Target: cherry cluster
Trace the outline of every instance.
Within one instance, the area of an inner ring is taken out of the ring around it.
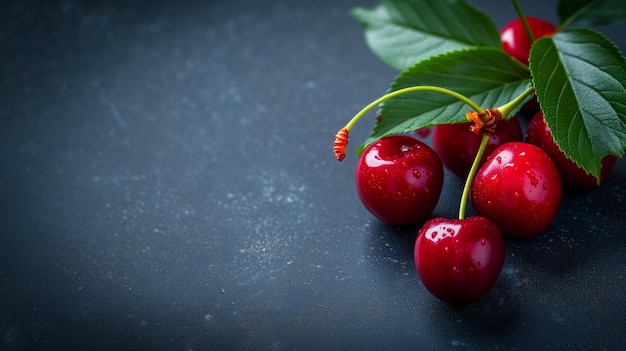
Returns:
[[[408,226],[423,224],[416,238],[414,250],[415,266],[425,288],[436,297],[449,302],[470,302],[483,296],[495,283],[502,269],[505,257],[505,238],[533,238],[545,231],[553,220],[561,204],[563,189],[589,190],[599,185],[598,181],[565,156],[555,143],[536,100],[531,100],[521,110],[526,114],[533,114],[524,136],[518,117],[499,120],[485,137],[485,130],[477,130],[475,123],[442,124],[432,127],[432,147],[409,135],[393,135],[382,138],[368,146],[361,154],[356,168],[356,185],[361,202],[374,216],[391,225]],[[443,187],[444,167],[461,178],[469,179],[461,201],[459,218],[430,217],[439,199]],[[531,44],[522,22],[517,18],[503,27],[500,34],[504,51],[527,66]],[[557,30],[555,26],[540,19],[527,17],[528,25],[535,38],[551,35]],[[606,156],[602,162],[601,181],[608,176],[616,160],[615,156]],[[340,161],[345,155],[345,134],[338,133],[335,151]],[[477,215],[465,219],[465,208],[468,198]]]

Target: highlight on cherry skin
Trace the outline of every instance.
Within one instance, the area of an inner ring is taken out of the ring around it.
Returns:
[[[531,119],[528,126],[526,137],[526,142],[537,146],[549,155],[559,172],[564,188],[574,190],[589,190],[597,187],[599,184],[596,178],[577,165],[563,153],[555,142],[550,129],[547,125],[542,111],[538,111]],[[617,159],[615,155],[608,155],[602,158],[601,162],[600,183],[606,179],[610,174]]]
[[[560,206],[562,195],[562,185],[558,170],[548,155],[538,147],[524,142],[511,142],[499,146],[487,159],[476,175],[471,187],[471,204],[475,211],[480,215],[488,218],[495,223],[506,236],[518,238],[534,238],[546,230],[552,222]]]
[[[520,18],[515,18],[504,26],[500,32],[500,36],[502,47],[505,52],[525,65],[529,65],[529,56],[532,45],[522,22]],[[551,23],[536,17],[527,16],[526,19],[531,32],[535,40],[556,33],[557,27]]]
[[[436,297],[442,300],[453,303],[465,303],[477,300],[485,294],[496,282],[504,264],[505,256],[505,242],[500,230],[493,222],[484,217],[475,216],[463,219],[456,219],[437,217],[426,222],[419,232],[415,242],[414,251],[414,257],[416,269],[425,288]]]
[[[481,140],[481,135],[470,131],[469,127],[473,122],[465,122],[467,123],[445,124],[437,125],[432,128],[432,144],[433,148],[439,155],[445,167],[462,179],[466,178],[478,151]],[[499,121],[494,134],[490,136],[489,141],[485,150],[481,163],[482,164],[490,153],[498,146],[507,142],[523,140],[523,134],[521,126],[516,116],[510,119]]]
[[[416,225],[426,220],[432,213],[439,199],[443,185],[443,166],[439,157],[435,151],[423,142],[406,135],[393,135],[382,138],[368,146],[360,156],[356,169],[356,185],[358,194],[363,204],[374,216],[391,225],[402,226]]]

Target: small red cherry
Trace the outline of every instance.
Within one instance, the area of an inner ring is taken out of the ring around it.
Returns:
[[[445,167],[458,176],[464,179],[468,174],[474,159],[478,151],[481,139],[480,135],[470,131],[469,127],[473,122],[468,123],[444,124],[433,127],[432,140],[433,149],[438,153]],[[503,120],[499,121],[494,133],[490,138],[481,163],[483,163],[486,158],[498,146],[507,142],[523,140],[523,134],[518,118],[514,117],[508,120]]]
[[[529,64],[528,60],[531,47],[531,43],[522,22],[518,17],[504,26],[500,32],[500,36],[503,50],[508,54],[516,59],[525,65]],[[535,40],[555,33],[557,29],[553,24],[538,18],[532,17],[526,17],[527,22]]]
[[[502,269],[505,257],[505,244],[502,234],[496,225],[485,217],[476,216],[463,219],[454,219],[437,217],[426,222],[419,232],[414,247],[414,258],[417,271],[423,284],[428,291],[439,299],[454,303],[461,303],[470,302],[478,299],[486,293],[495,283]]]
[[[562,186],[558,170],[548,155],[541,149],[531,144],[520,142],[512,142],[501,145],[491,154],[477,173],[471,187],[471,204],[478,214],[488,218],[496,224],[502,231],[506,235],[519,238],[532,238],[545,231],[552,222],[560,206],[562,195]]]
[[[529,122],[526,138],[526,142],[537,146],[546,152],[553,161],[561,176],[561,180],[565,188],[576,190],[587,190],[595,188],[599,185],[595,177],[589,174],[567,157],[565,155],[556,144],[550,129],[547,125],[542,111],[538,111]],[[602,158],[601,163],[600,182],[604,181],[609,175],[618,157],[612,155],[608,155]]]
[[[388,224],[402,226],[415,225],[421,223],[429,217],[437,204],[443,185],[443,166],[437,153],[424,143],[414,138],[404,135],[393,135],[381,139],[371,144],[364,150],[357,163],[356,176],[356,185],[359,196],[363,204],[372,214]]]

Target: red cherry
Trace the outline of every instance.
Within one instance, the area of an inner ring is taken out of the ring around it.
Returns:
[[[433,127],[432,140],[433,149],[438,153],[445,167],[460,177],[464,179],[468,174],[480,144],[481,136],[470,131],[469,128],[472,122],[466,123],[448,124],[438,125]],[[494,134],[490,138],[481,163],[498,146],[507,142],[523,140],[523,133],[519,122],[516,117],[506,120],[499,121]]]
[[[356,184],[359,196],[365,207],[374,215],[388,224],[402,226],[419,224],[429,217],[437,204],[443,185],[443,166],[436,152],[421,141],[405,135],[395,135],[383,138],[368,146],[361,155],[357,165],[356,174]]]
[[[531,44],[523,24],[518,17],[507,24],[501,29],[500,34],[503,50],[508,54],[524,64],[528,65],[529,54],[531,48]],[[525,17],[535,40],[545,36],[551,35],[555,33],[557,29],[553,24],[538,18],[532,17]]]
[[[501,145],[491,154],[477,173],[471,187],[471,204],[477,213],[490,219],[500,228],[505,235],[521,238],[532,238],[545,231],[551,223],[559,208],[562,196],[562,186],[559,174],[554,164],[548,155],[541,149],[531,144],[520,142],[512,142]]]
[[[595,177],[587,173],[566,156],[555,143],[550,129],[547,125],[542,111],[538,111],[529,122],[526,138],[527,142],[537,146],[546,152],[553,161],[561,176],[562,185],[566,188],[576,190],[588,190],[597,187],[598,183]],[[611,155],[607,155],[601,159],[601,181],[604,181],[610,173],[618,157]]]
[[[470,302],[476,300],[485,294],[495,283],[502,269],[505,257],[505,244],[502,234],[496,225],[485,217],[476,216],[465,219],[451,219],[439,217],[431,219],[420,229],[415,243],[414,254],[416,269],[425,288],[436,297],[445,301],[456,303]]]

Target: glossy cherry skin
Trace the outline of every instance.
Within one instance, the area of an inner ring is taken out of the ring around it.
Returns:
[[[531,46],[531,44],[523,24],[519,17],[507,23],[501,30],[500,35],[503,49],[505,52],[525,65],[529,65],[529,57]],[[557,29],[553,24],[538,18],[532,17],[526,17],[529,26],[535,40],[555,33]]]
[[[361,155],[357,164],[356,173],[356,185],[359,197],[366,208],[376,217],[389,224],[399,226],[415,225],[421,223],[429,217],[437,204],[443,185],[443,166],[439,157],[433,149],[417,139],[404,135],[393,135],[381,139],[368,146]]]
[[[468,123],[444,124],[433,127],[432,136],[432,144],[433,148],[439,155],[445,167],[458,176],[464,179],[468,174],[480,144],[481,136],[469,130],[469,126],[473,123],[469,122]],[[523,140],[523,134],[518,118],[514,117],[508,120],[499,121],[494,134],[490,138],[485,153],[481,162],[483,163],[489,154],[498,146],[507,142]]]
[[[419,232],[414,247],[414,258],[417,271],[423,284],[428,291],[438,298],[448,302],[461,303],[475,301],[485,294],[495,283],[502,269],[505,257],[505,241],[498,227],[491,221],[484,217],[474,216],[462,220],[437,217],[425,223]]]
[[[547,229],[558,211],[562,197],[562,186],[558,170],[548,155],[541,149],[531,144],[520,142],[512,142],[501,145],[491,154],[476,175],[471,188],[471,203],[476,212],[480,215],[488,218],[496,224],[505,235],[518,238],[530,238],[535,237]]]
[[[578,166],[563,153],[555,143],[550,129],[547,125],[542,111],[538,111],[529,122],[526,138],[526,142],[537,146],[546,152],[553,161],[561,176],[561,180],[564,188],[575,190],[587,190],[595,188],[599,185],[595,177],[585,172],[582,168]],[[611,155],[607,155],[601,159],[601,168],[600,177],[601,182],[605,180],[609,175],[618,157]]]

